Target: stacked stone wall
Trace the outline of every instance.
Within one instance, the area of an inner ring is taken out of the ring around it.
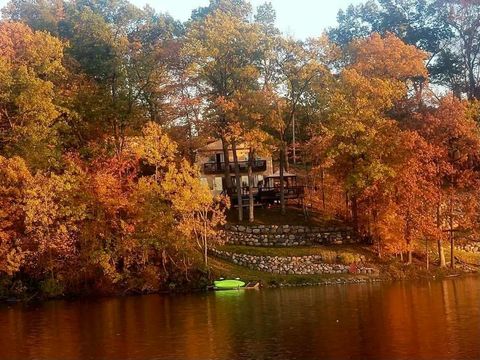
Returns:
[[[473,242],[469,242],[462,244],[458,244],[455,246],[456,248],[467,252],[474,253],[480,253],[480,241],[471,241]]]
[[[375,269],[367,267],[363,265],[353,265],[335,264],[327,263],[321,255],[293,256],[282,257],[278,256],[261,256],[235,253],[211,248],[210,252],[216,256],[232,262],[239,265],[247,267],[251,269],[278,274],[295,274],[299,275],[316,274],[334,274],[351,273],[370,274],[377,273]]]
[[[357,238],[352,235],[352,229],[345,227],[331,227],[325,228],[304,226],[300,225],[237,225],[227,224],[222,234],[222,240],[224,244],[257,246],[300,246],[320,244],[348,244],[360,242]]]

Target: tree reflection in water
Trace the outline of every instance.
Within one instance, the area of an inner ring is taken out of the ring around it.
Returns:
[[[449,358],[476,359],[480,357],[480,343],[478,339],[478,327],[480,323],[480,278],[471,277],[456,280],[320,287],[216,292],[190,295],[160,295],[92,300],[54,301],[32,305],[0,306],[0,358],[17,359],[35,358],[40,359],[133,359],[156,358],[183,359],[239,359],[262,358],[288,359],[317,358],[395,358],[436,359]]]

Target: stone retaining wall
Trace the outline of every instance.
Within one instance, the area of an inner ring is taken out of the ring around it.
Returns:
[[[454,247],[456,248],[467,252],[474,253],[480,253],[480,242],[476,241],[475,242],[471,242],[463,244],[458,244]]]
[[[210,252],[219,257],[245,267],[255,270],[263,271],[278,274],[296,274],[300,275],[315,274],[335,274],[350,273],[371,274],[376,272],[375,269],[366,267],[362,265],[353,266],[349,265],[324,263],[321,255],[297,256],[288,257],[268,256],[261,256],[233,253],[216,249],[211,249]]]
[[[263,246],[296,246],[320,244],[341,244],[356,243],[360,241],[352,235],[352,230],[346,227],[342,228],[333,227],[327,228],[311,227],[298,225],[294,226],[290,225],[238,225],[226,224],[222,237],[222,243],[236,245]]]

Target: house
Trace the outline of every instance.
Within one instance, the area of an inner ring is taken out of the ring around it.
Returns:
[[[201,148],[197,149],[195,162],[200,169],[201,177],[201,181],[208,185],[213,194],[217,195],[227,190],[225,184],[225,169],[224,154],[221,140],[217,140]],[[263,181],[265,177],[273,174],[273,165],[271,155],[264,157],[258,157],[254,160],[253,167],[254,187],[258,187],[258,184]],[[242,184],[242,188],[248,188],[248,148],[240,143],[237,147],[237,153]],[[233,159],[233,153],[229,145],[230,175],[232,180],[232,184],[235,184],[235,169]]]

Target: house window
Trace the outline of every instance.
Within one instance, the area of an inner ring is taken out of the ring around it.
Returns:
[[[242,187],[247,187],[248,185],[248,176],[244,175],[245,176],[241,176],[241,183]]]
[[[222,177],[215,177],[213,185],[213,190],[220,191],[224,190],[223,189],[223,181]]]

